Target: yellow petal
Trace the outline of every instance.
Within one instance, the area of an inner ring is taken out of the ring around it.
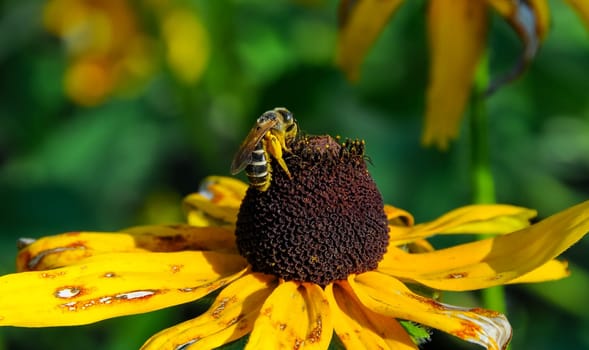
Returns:
[[[207,64],[209,56],[209,46],[208,33],[193,10],[178,8],[168,12],[164,16],[161,22],[162,26],[162,36],[167,47],[166,57],[171,70],[177,78],[186,83],[193,83],[200,78]]]
[[[248,186],[248,185],[241,181],[232,177],[216,176],[209,176],[203,180],[200,186],[200,192],[209,198],[214,203],[221,205],[228,205],[236,207],[239,207],[242,200],[245,196]]]
[[[395,228],[391,230],[390,235],[391,244],[395,245],[421,238],[426,238],[438,234],[455,234],[474,233],[481,234],[485,233],[492,234],[502,234],[511,232],[529,226],[529,220],[536,216],[536,211],[526,208],[507,205],[470,205],[453,210],[447,213],[435,220],[427,223],[417,225],[412,228]]]
[[[495,312],[478,308],[470,309],[448,305],[413,293],[402,283],[396,279],[376,272],[368,272],[355,276],[350,276],[348,280],[353,290],[364,306],[375,312],[385,316],[413,321],[448,333],[470,342],[478,344],[492,350],[502,350],[510,340],[512,331],[507,319],[502,314]]]
[[[190,344],[190,349],[212,349],[237,339],[250,332],[264,302],[277,284],[276,278],[268,275],[254,273],[248,274],[233,282],[221,291],[208,311],[194,319],[182,323],[162,331],[151,337],[143,346],[141,350],[180,349],[184,345]]]
[[[158,252],[188,250],[212,250],[236,253],[235,238],[233,230],[219,227],[195,227],[187,225],[179,225],[134,227],[126,229],[124,233],[76,232],[66,233],[42,238],[20,250],[17,259],[17,271],[43,270],[70,265],[82,259],[99,254],[118,252],[135,252],[148,250]]]
[[[588,30],[589,30],[589,2],[585,0],[566,0],[566,1],[569,5],[573,7],[583,21]]]
[[[570,275],[570,271],[568,267],[568,263],[565,261],[561,261],[553,259],[539,267],[519,277],[514,279],[507,282],[508,284],[527,283],[542,282],[561,279]]]
[[[333,332],[332,319],[329,304],[323,291],[318,285],[311,283],[284,282],[277,287],[263,305],[248,342],[246,349],[319,349],[323,350],[328,348]]]
[[[52,269],[72,264],[82,259],[90,257],[99,254],[119,252],[134,252],[143,251],[136,244],[132,235],[120,233],[80,232],[71,232],[58,235],[46,237],[37,240],[33,243],[20,250],[17,257],[17,270],[20,271]]]
[[[77,264],[47,271],[15,273],[0,277],[0,325],[31,327],[38,327],[86,324],[109,318],[152,311],[198,299],[237,278],[245,271],[246,262],[239,255],[211,252],[179,252],[175,253],[116,253],[99,255],[83,260]]]
[[[430,48],[430,79],[426,99],[425,128],[422,141],[426,145],[434,144],[443,149],[447,148],[449,140],[455,138],[458,132],[461,118],[471,90],[471,86],[477,64],[484,50],[486,39],[488,22],[486,9],[487,5],[483,0],[429,0],[430,5],[428,16],[428,32]]]
[[[402,2],[402,0],[357,0],[355,1],[341,1],[339,10],[340,16],[340,29],[336,61],[338,66],[344,71],[350,80],[358,80],[359,74],[360,66],[370,47],[376,39],[397,8]]]
[[[239,207],[247,189],[247,185],[240,181],[232,178],[219,176],[208,176],[201,184],[199,192],[187,196],[184,200],[184,208],[186,212],[189,224],[196,226],[204,226],[230,224],[235,224]]]
[[[337,282],[326,286],[325,293],[331,307],[335,332],[344,345],[346,349],[364,349],[417,350],[418,348],[413,342],[408,334],[396,319],[375,313],[363,306],[346,282]]]
[[[560,254],[584,236],[589,230],[589,200],[548,218],[527,228],[505,235],[426,253],[416,254],[409,254],[397,248],[390,246],[379,266],[378,270],[390,275],[418,282],[435,289],[446,290],[469,290],[485,288],[496,285],[504,284],[540,267]],[[553,273],[545,275],[547,280],[555,278]]]

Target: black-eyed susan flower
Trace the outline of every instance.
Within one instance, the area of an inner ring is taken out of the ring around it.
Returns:
[[[527,221],[536,214],[533,210],[505,205],[477,205],[460,208],[428,223],[414,225],[412,215],[384,203],[367,170],[363,142],[351,141],[340,144],[328,136],[303,137],[291,145],[292,153],[284,158],[292,176],[288,177],[280,166],[274,167],[270,187],[263,193],[236,180],[220,177],[209,178],[200,192],[187,197],[184,204],[188,215],[188,225],[136,227],[113,233],[75,232],[33,240],[22,240],[17,262],[19,273],[0,276],[0,324],[27,327],[61,326],[86,324],[113,317],[146,312],[196,300],[216,290],[221,290],[208,310],[192,319],[157,333],[143,345],[143,349],[211,349],[247,336],[246,349],[327,349],[335,334],[348,349],[418,349],[408,330],[408,321],[435,328],[490,349],[503,349],[511,338],[512,330],[506,318],[495,311],[447,305],[434,298],[428,290],[468,291],[501,284],[543,281],[561,278],[568,274],[566,264],[553,259],[582,237],[589,229],[589,202],[582,203],[530,227]],[[425,238],[438,234],[473,233],[496,233],[497,237],[434,251]]]
[[[513,71],[506,74],[488,88],[494,89],[506,80],[513,79],[523,71],[535,55],[549,27],[549,9],[545,0],[429,0],[427,12],[427,30],[430,53],[430,77],[426,95],[425,128],[422,139],[424,144],[429,145],[434,144],[441,148],[446,148],[449,141],[457,136],[461,118],[471,91],[477,65],[483,56],[487,43],[487,34],[489,27],[489,14],[493,9],[510,23],[524,44],[521,60],[515,66]],[[358,78],[361,64],[372,44],[403,1],[399,0],[342,0],[340,4],[340,34],[338,48],[337,63],[352,81]],[[589,26],[589,2],[582,0],[566,0],[585,22]]]

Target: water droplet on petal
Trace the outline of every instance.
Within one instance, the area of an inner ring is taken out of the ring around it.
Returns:
[[[65,298],[65,299],[74,297],[81,293],[81,289],[78,287],[64,287],[66,288],[58,289],[54,294],[55,296],[59,298]]]
[[[118,294],[114,297],[117,299],[129,300],[134,299],[139,299],[152,296],[157,293],[153,290],[148,290],[144,291],[136,291],[125,293]]]

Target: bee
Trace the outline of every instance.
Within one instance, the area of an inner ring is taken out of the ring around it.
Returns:
[[[285,108],[279,107],[264,113],[257,119],[256,123],[242,143],[231,164],[231,173],[234,175],[245,169],[246,174],[249,180],[251,186],[261,191],[266,191],[270,185],[272,169],[270,162],[270,155],[274,158],[289,177],[292,177],[283,158],[283,151],[290,152],[289,144],[296,138],[298,131],[298,125],[292,113]]]

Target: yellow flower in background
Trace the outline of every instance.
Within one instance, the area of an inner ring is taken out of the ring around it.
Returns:
[[[293,179],[278,166],[274,169],[270,187],[264,193],[231,178],[209,177],[200,191],[184,199],[189,224],[136,227],[113,233],[75,232],[33,240],[23,240],[16,263],[20,272],[0,277],[0,325],[42,327],[86,324],[113,317],[147,312],[196,300],[216,290],[220,291],[208,311],[190,320],[162,331],[147,341],[142,349],[211,349],[249,335],[245,349],[269,349],[294,348],[327,349],[334,331],[347,349],[370,348],[417,349],[415,336],[406,320],[437,329],[490,349],[503,349],[510,340],[512,331],[507,319],[499,313],[478,308],[465,308],[444,304],[431,296],[438,290],[469,291],[502,284],[545,281],[568,276],[567,265],[554,259],[589,231],[589,202],[585,202],[531,226],[527,221],[536,214],[533,210],[507,205],[472,205],[454,210],[431,222],[415,225],[409,213],[382,203],[382,199],[366,168],[363,144],[351,142],[341,145],[328,136],[306,137],[291,146],[296,157],[285,158]],[[496,237],[435,251],[425,239],[435,234],[494,233]]]
[[[534,57],[548,29],[549,23],[549,10],[545,0],[428,0],[427,24],[430,53],[430,78],[426,96],[425,127],[422,140],[425,145],[434,144],[443,149],[448,147],[448,142],[457,136],[460,121],[471,90],[476,67],[482,56],[486,47],[489,24],[489,13],[493,9],[508,21],[522,40],[524,47],[521,60],[511,72],[494,83],[489,89],[495,89],[507,80],[517,77]],[[337,63],[352,81],[358,78],[361,64],[369,49],[391,17],[402,3],[402,0],[342,0],[340,4],[340,35],[338,47]],[[588,26],[589,24],[589,2],[584,0],[569,0],[568,3],[576,10]]]
[[[161,3],[147,3],[156,13],[162,31],[161,39],[157,33],[150,33],[138,15],[138,11],[133,3],[123,0],[50,0],[44,8],[44,26],[64,41],[70,60],[64,76],[64,87],[67,94],[73,101],[81,105],[89,106],[98,105],[114,94],[124,94],[143,86],[163,61],[170,66],[171,70],[179,80],[185,83],[193,83],[199,79],[205,67],[209,53],[207,34],[195,12],[174,1],[168,1]],[[162,40],[167,53],[160,52],[157,40]],[[170,24],[170,19],[174,19],[174,25]],[[163,60],[158,56],[166,56]],[[191,67],[186,62],[192,62]]]

